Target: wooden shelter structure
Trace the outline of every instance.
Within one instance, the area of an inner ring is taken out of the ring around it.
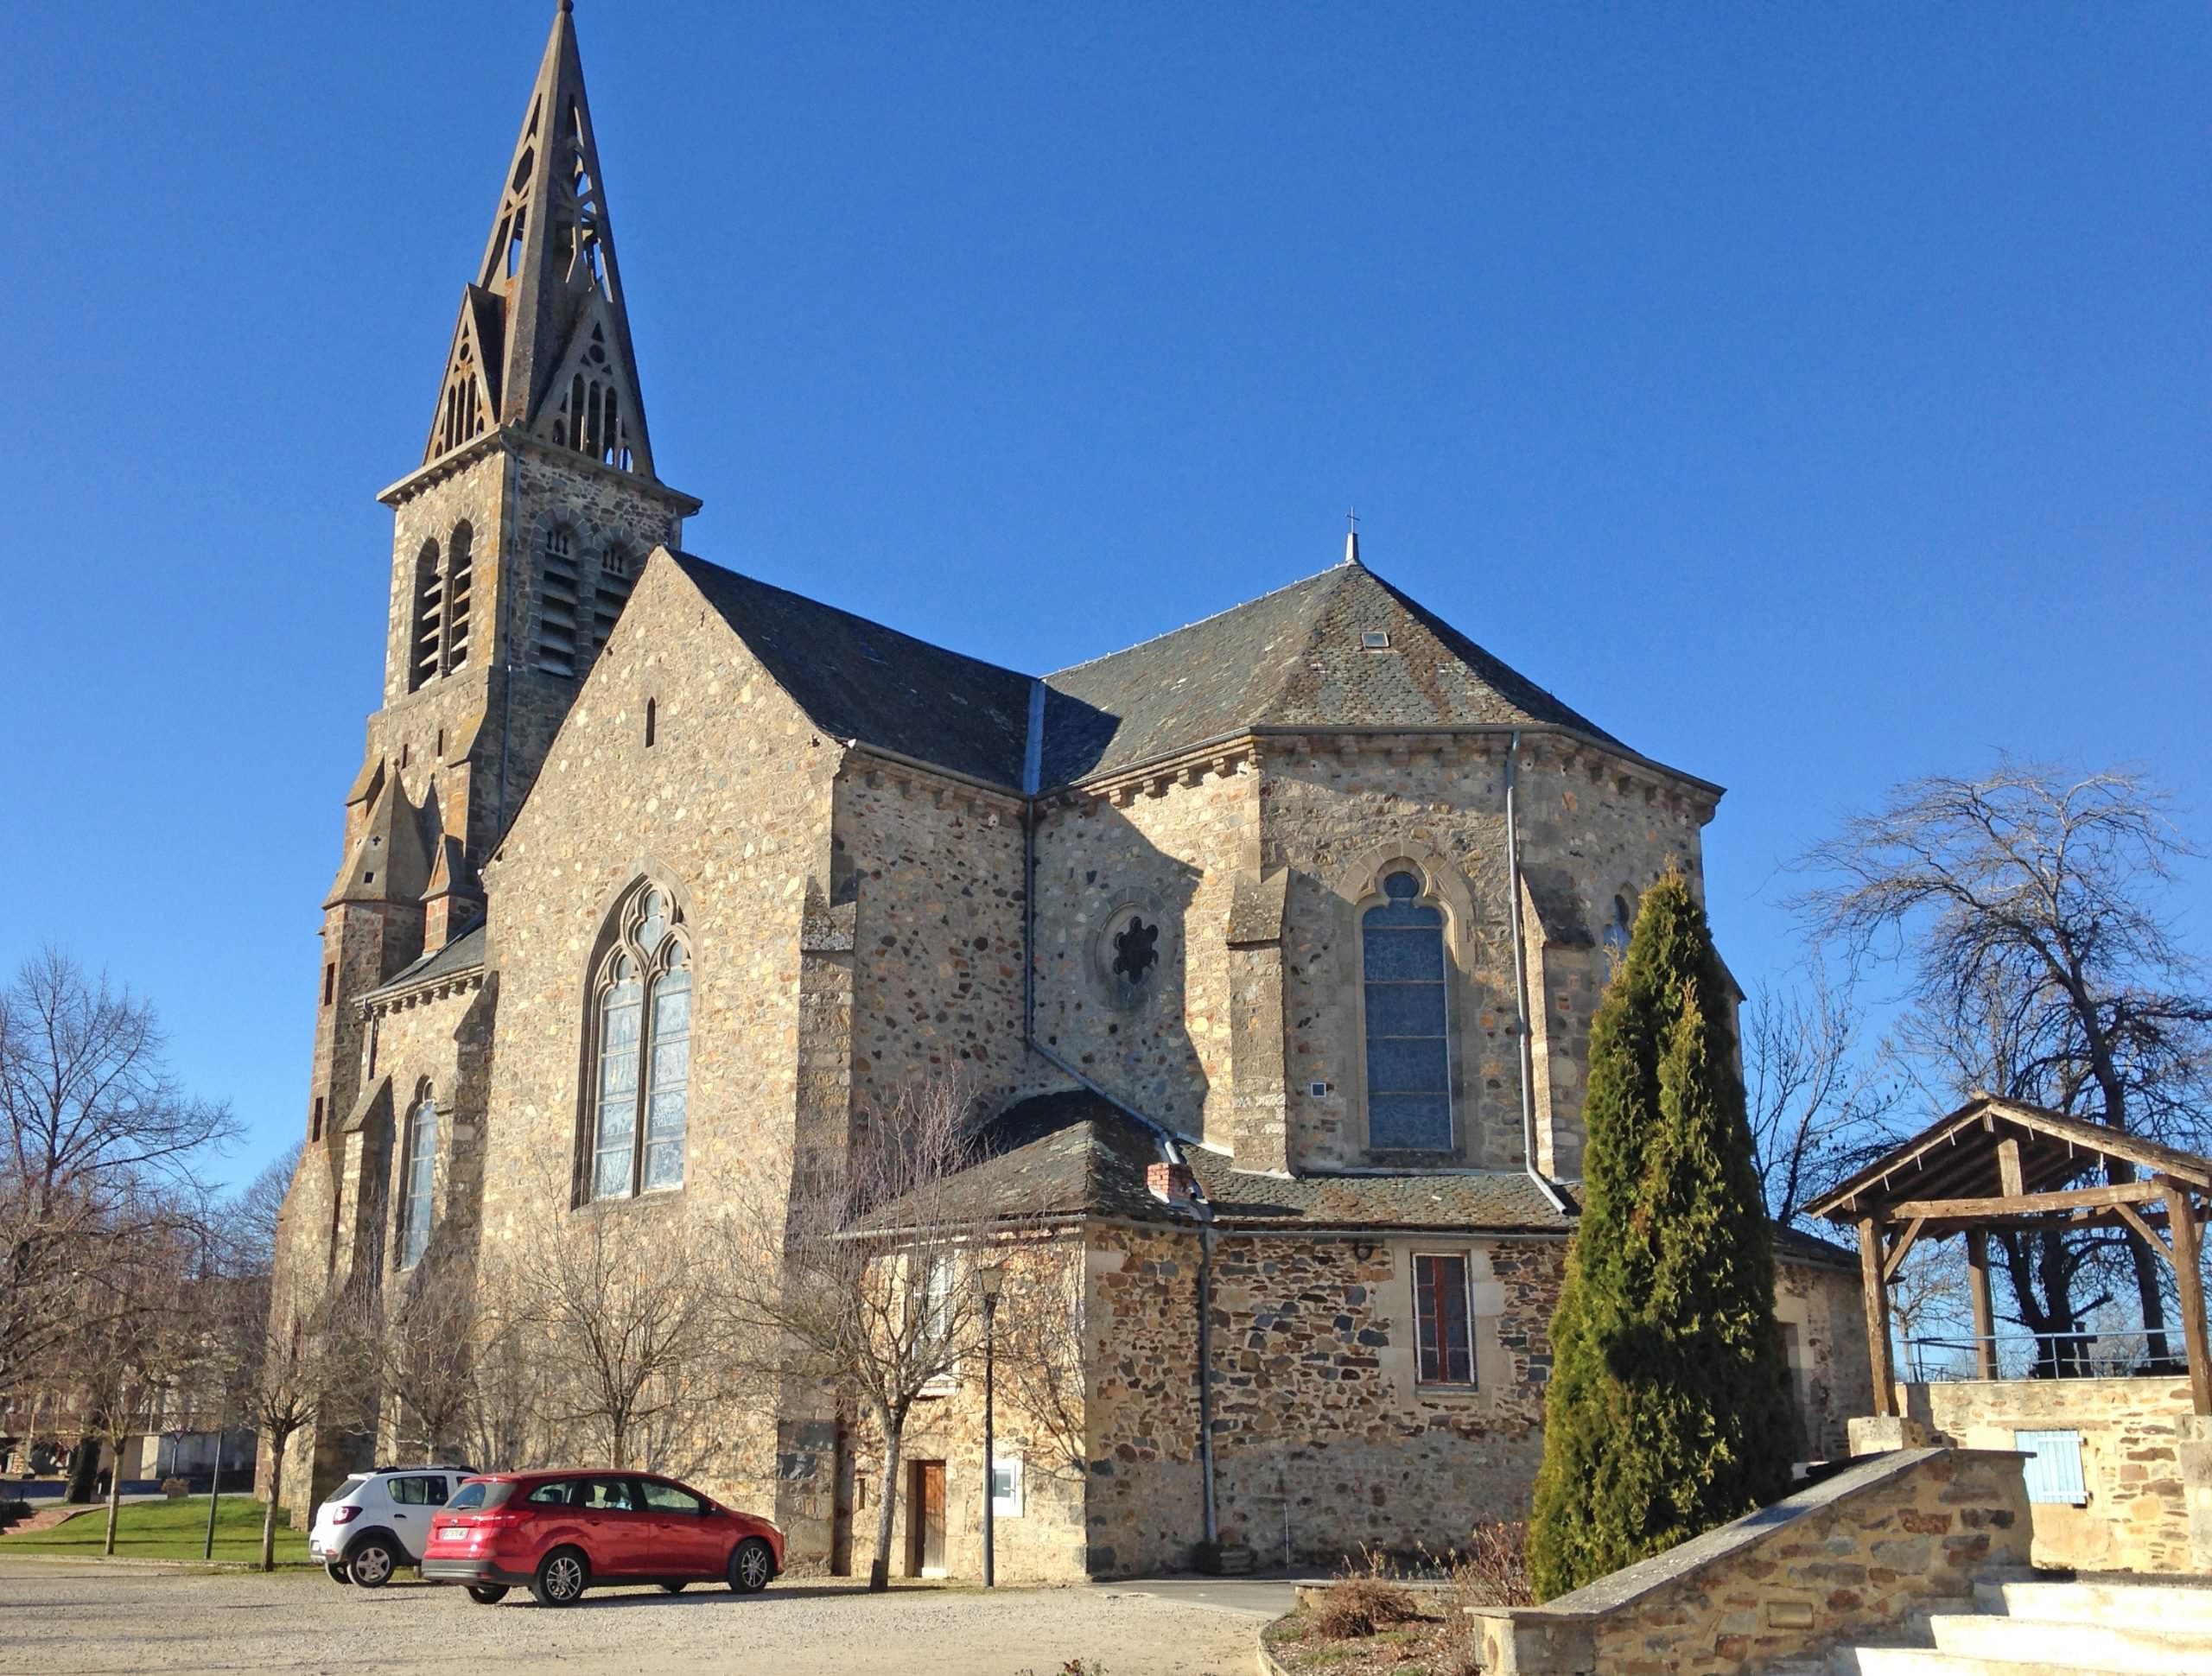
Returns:
[[[1808,1214],[1855,1228],[1859,1247],[1877,1415],[1897,1414],[1888,1285],[1919,1240],[1963,1234],[1967,1247],[1978,1378],[1997,1379],[1988,1236],[1996,1230],[2126,1228],[2140,1238],[2175,1271],[2193,1410],[2212,1416],[2212,1355],[2208,1349],[2200,1261],[2202,1201],[2212,1203],[2212,1160],[2077,1118],[1985,1093],[1916,1135],[1805,1208]]]

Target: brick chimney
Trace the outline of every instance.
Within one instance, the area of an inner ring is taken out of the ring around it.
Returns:
[[[1147,1173],[1147,1188],[1154,1198],[1172,1207],[1186,1209],[1192,1208],[1197,1187],[1193,1173],[1185,1163],[1160,1161],[1148,1165]]]

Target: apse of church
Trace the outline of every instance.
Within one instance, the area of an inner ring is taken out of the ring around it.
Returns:
[[[1032,1494],[999,1526],[1002,1577],[1128,1574],[1274,1543],[1311,1559],[1372,1542],[1449,1546],[1478,1519],[1520,1517],[1539,1451],[1548,1323],[1577,1198],[1588,1020],[1643,890],[1671,867],[1697,885],[1719,788],[1643,757],[1374,574],[1352,540],[1328,568],[1144,644],[1042,676],[973,659],[683,551],[683,523],[701,504],[658,480],[571,14],[560,10],[450,342],[422,463],[383,494],[395,525],[385,689],[345,809],[341,870],[326,904],[307,1147],[283,1222],[283,1291],[302,1300],[347,1282],[390,1300],[431,1274],[458,1288],[547,1216],[627,1216],[681,1255],[723,1183],[843,1142],[858,1118],[913,1081],[955,1073],[982,1097],[993,1179],[1045,1184],[1084,1308],[1086,1468],[1054,1475],[1033,1438]],[[734,1425],[705,1482],[785,1523],[798,1564],[861,1563],[850,1497],[873,1441],[817,1395]],[[1811,1453],[1865,1398],[1855,1256],[1782,1235],[1783,1289]],[[973,1457],[980,1395],[965,1377],[915,1415],[910,1457]],[[326,1430],[302,1441],[298,1482],[316,1495],[379,1444]],[[960,1489],[948,1539],[956,1570],[976,1538]],[[1198,1318],[1201,1273],[1220,1328]]]

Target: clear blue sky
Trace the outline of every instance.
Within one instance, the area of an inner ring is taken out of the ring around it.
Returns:
[[[1708,837],[1710,898],[1725,950],[1747,983],[1793,957],[1776,864],[1897,778],[2015,752],[2149,762],[2212,828],[2206,634],[2212,599],[2211,14],[2201,6],[753,5],[580,0],[578,21],[660,467],[707,502],[688,544],[720,561],[1026,670],[1061,666],[1206,613],[1333,562],[1354,501],[1370,564],[1644,752],[1732,787]],[[10,179],[0,336],[10,495],[0,527],[0,965],[50,937],[152,996],[173,1028],[177,1067],[251,1126],[245,1172],[302,1130],[318,918],[381,662],[390,518],[372,496],[418,459],[462,282],[480,256],[552,2],[490,4],[13,7],[0,22],[0,139]],[[2202,947],[2212,905],[2202,873],[2183,904]]]

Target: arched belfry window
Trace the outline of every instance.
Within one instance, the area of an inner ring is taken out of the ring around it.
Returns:
[[[671,897],[650,883],[632,894],[618,914],[618,930],[599,968],[593,1006],[589,1198],[608,1199],[679,1186],[683,1184],[693,981],[690,956]]]
[[[433,1220],[435,1172],[437,1146],[438,1114],[432,1090],[426,1085],[420,1089],[407,1117],[402,1170],[399,1267],[412,1268],[423,1256],[429,1239]]]
[[[1378,1150],[1449,1152],[1453,1147],[1444,913],[1425,896],[1423,879],[1409,868],[1395,868],[1380,881],[1382,901],[1363,911],[1361,923],[1369,1146]]]
[[[441,572],[439,544],[434,540],[426,541],[417,555],[414,581],[414,632],[409,669],[408,690],[414,691],[441,672],[443,580]]]
[[[443,632],[444,650],[443,668],[448,673],[465,667],[468,659],[473,575],[473,528],[466,519],[456,524],[448,542]]]
[[[540,571],[540,621],[536,662],[539,669],[553,675],[572,677],[577,673],[578,574],[574,534],[567,526],[556,524],[547,530],[544,537]]]

